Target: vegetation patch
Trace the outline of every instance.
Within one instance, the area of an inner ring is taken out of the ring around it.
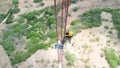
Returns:
[[[72,21],[71,24],[72,26],[70,27],[70,30],[73,30],[74,33],[80,32],[81,31],[81,29],[87,29],[87,28],[97,27],[101,25],[101,17],[100,14],[101,14],[101,9],[97,9],[97,8],[96,9],[93,9],[82,14],[82,15],[80,15],[80,19]],[[75,29],[77,32],[74,31]],[[77,29],[77,30],[76,29]]]
[[[44,1],[42,0],[33,0],[34,3],[38,3]]]
[[[42,9],[37,11],[29,12],[31,13],[26,13],[20,16],[16,24],[11,25],[6,28],[3,33],[3,37],[1,41],[1,43],[6,51],[11,60],[11,64],[13,65],[21,62],[24,61],[37,51],[37,50],[42,49],[47,49],[49,47],[55,42],[56,38],[55,39],[56,35],[54,28],[55,30],[55,27],[50,28],[52,24],[55,24],[54,14],[53,10],[55,9],[51,6],[49,9],[51,10],[46,9],[47,7],[44,9]],[[47,39],[49,38],[50,40]],[[22,47],[22,51],[21,49]]]
[[[19,0],[13,0],[13,4],[18,4],[19,2]]]
[[[120,65],[120,59],[116,53],[114,49],[110,48],[106,48],[105,51],[105,55],[107,60],[111,67],[112,68],[117,68],[118,65]]]
[[[6,19],[6,24],[9,24],[13,22],[14,16],[12,16],[20,11],[20,10],[18,6],[19,0],[13,0],[13,4],[14,8],[13,6],[8,12],[7,15],[10,14],[8,17],[7,21]]]
[[[5,19],[6,15],[7,14],[0,14],[0,23]]]
[[[77,6],[73,8],[73,11],[76,12],[79,10],[79,6],[78,8]]]
[[[80,14],[80,19],[76,20],[71,23],[72,27],[71,25],[70,30],[76,30],[77,27],[78,30],[83,29],[95,27],[97,27],[101,25],[101,20],[102,22],[101,17],[100,15],[102,11],[107,12],[112,14],[112,19],[116,29],[118,30],[118,38],[120,38],[120,10],[118,7],[117,9],[111,8],[101,8],[103,9],[95,8],[97,9],[92,9],[89,11],[87,11],[81,15]],[[109,27],[107,26],[103,27],[106,29],[109,29]]]
[[[78,0],[70,0],[70,3],[77,3]]]
[[[118,37],[120,40],[120,10],[117,10],[112,12],[112,17],[115,27],[118,31]]]
[[[66,65],[70,66],[74,65],[74,63],[76,59],[75,55],[68,52],[65,52],[65,57],[68,62],[68,64]]]

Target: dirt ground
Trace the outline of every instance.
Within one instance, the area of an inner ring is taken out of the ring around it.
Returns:
[[[3,14],[8,12],[8,11],[12,6],[12,0],[0,0],[0,14],[2,14],[3,12]]]

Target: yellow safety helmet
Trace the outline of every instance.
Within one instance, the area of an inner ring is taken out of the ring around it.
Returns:
[[[73,36],[73,32],[71,31],[69,31],[68,36]]]
[[[65,36],[69,36],[69,37],[73,36],[73,32],[71,31],[67,31],[69,32],[66,32]]]

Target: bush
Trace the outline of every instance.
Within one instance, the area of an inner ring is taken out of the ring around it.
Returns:
[[[46,41],[47,40],[47,36],[45,35],[41,35],[40,38],[41,40]]]
[[[44,10],[42,9],[43,10],[34,11],[32,12],[36,15],[38,15],[42,14]]]
[[[0,14],[0,23],[3,21],[6,16],[6,14]]]
[[[11,31],[15,33],[13,34],[18,36],[17,37],[20,35],[25,35],[25,34],[27,30],[26,25],[21,24],[17,23],[17,24],[11,26],[10,29],[13,30]]]
[[[25,20],[24,17],[20,17],[18,20],[18,23],[24,23]]]
[[[27,58],[31,56],[32,55],[28,52],[23,52],[25,53],[21,52],[17,51],[19,52],[16,52],[16,54],[14,58],[10,60],[12,61],[12,63],[11,61],[12,65],[22,62],[20,61],[25,61]]]
[[[107,12],[109,13],[113,11],[113,9],[108,7],[109,8],[103,8],[102,11]]]
[[[18,4],[19,2],[19,0],[13,0],[13,4]]]
[[[79,20],[75,20],[71,22],[71,25],[77,25],[81,22]]]
[[[79,7],[74,7],[73,10],[75,12],[79,10]]]
[[[33,0],[33,2],[37,3],[42,1],[44,0]]]
[[[116,56],[116,53],[114,49],[110,48],[106,48],[105,51],[106,58],[109,63],[111,67],[112,68],[117,68],[118,65],[120,65],[120,58],[119,58],[117,54]]]
[[[53,9],[50,9],[49,8],[45,10],[45,15],[49,15],[50,16],[54,15],[54,10]],[[49,9],[49,10],[48,10]]]
[[[109,26],[104,26],[105,29],[109,29]]]
[[[68,53],[70,52],[65,52],[65,57],[68,62],[68,66],[72,66],[76,59],[75,55],[73,54]]]
[[[10,38],[12,37],[8,37],[8,38],[2,40],[1,43],[6,51],[8,56],[9,56],[14,52],[15,48],[14,47],[14,43],[12,39]]]
[[[91,10],[86,12],[81,15],[80,14],[82,22],[84,22],[84,24],[86,27],[87,28],[97,27],[101,25],[101,18],[100,13],[101,15],[101,9],[95,9],[93,10],[94,9]]]
[[[5,48],[7,52],[7,54],[11,57],[10,60],[11,58],[11,63],[14,64],[20,63],[20,62],[24,61],[39,49],[47,49],[49,47],[55,42],[56,34],[55,30],[52,30],[50,25],[55,24],[55,20],[52,16],[54,13],[53,9],[51,10],[51,7],[50,10],[52,11],[47,11],[45,10],[47,9],[38,10],[40,11],[35,11],[25,14],[20,17],[18,21],[20,23],[13,24],[9,26],[5,29],[3,35],[4,33],[3,38],[1,42]],[[23,44],[25,44],[25,48],[26,50],[18,52],[15,54],[16,51],[14,47],[16,44],[21,43],[21,40],[23,41],[23,36],[25,37],[24,41],[27,42]],[[39,15],[45,11],[49,13],[47,14],[42,14],[44,15],[40,18],[37,18],[37,15]],[[10,17],[13,16],[13,11],[11,10],[8,12],[11,14]],[[52,39],[49,41],[45,42],[48,38],[49,37]],[[19,43],[19,41],[17,42],[14,40],[19,39],[20,41]],[[27,22],[25,20],[26,18]],[[53,27],[52,27],[53,29],[55,28]],[[47,28],[49,28],[50,26],[50,29]],[[25,38],[27,37],[27,39]],[[26,23],[23,23],[24,22]]]
[[[120,40],[120,18],[119,20],[120,16],[120,12],[116,11],[113,11],[112,13],[112,17],[115,27],[118,31],[118,37]]]
[[[29,46],[27,50],[28,50],[28,52],[32,53],[32,54],[36,52],[40,47],[39,48],[40,44],[39,43],[35,43],[31,45],[29,45]],[[41,48],[42,48],[42,47],[41,46]]]
[[[47,36],[51,38],[51,39],[55,39],[56,38],[56,34],[55,30],[49,30],[47,34]]]
[[[6,20],[6,24],[9,24],[13,22],[14,16],[13,15],[9,15],[8,19]]]
[[[36,17],[35,13],[30,12],[30,13],[24,15],[24,19],[25,17],[28,21],[31,20],[35,19]]]
[[[46,22],[47,26],[49,26],[51,29],[51,24],[55,24],[55,18],[49,17],[47,17],[47,24]]]
[[[45,5],[42,1],[40,4],[40,6],[44,6]]]
[[[20,10],[18,6],[15,6],[15,7],[12,11],[13,14],[15,14],[19,12]]]
[[[70,3],[75,3],[79,0],[70,0]]]
[[[38,37],[38,39],[40,35],[36,32],[32,32],[27,34],[27,39],[28,39],[32,37]]]

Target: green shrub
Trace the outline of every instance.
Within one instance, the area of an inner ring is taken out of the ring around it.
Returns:
[[[79,10],[79,7],[74,7],[73,10],[75,12]]]
[[[92,68],[88,65],[85,65],[85,68]]]
[[[54,29],[56,26],[56,24],[52,24],[50,25],[51,29]]]
[[[35,44],[29,45],[28,50],[28,52],[32,53],[32,54],[36,52],[40,47],[42,48],[43,47],[39,45],[41,44],[37,43],[33,43]]]
[[[12,31],[13,33],[14,31],[14,35],[25,35],[25,33],[27,29],[26,27],[28,26],[21,24],[17,23],[17,24],[10,26],[10,28]]]
[[[104,26],[105,29],[109,29],[109,26]]]
[[[42,35],[41,34],[40,39],[44,41],[47,40],[47,36],[46,35]]]
[[[117,68],[118,65],[120,65],[120,59],[116,53],[114,49],[110,48],[106,48],[105,51],[105,55],[107,60],[111,67],[112,68]]]
[[[55,30],[49,30],[47,34],[47,36],[51,38],[52,39],[56,38],[56,34]]]
[[[25,53],[21,52],[17,51],[19,52],[16,52],[16,54],[14,58],[10,60],[13,62],[11,62],[13,65],[26,60],[27,58],[31,56],[32,55],[28,52],[23,52]]]
[[[8,19],[6,20],[6,24],[9,24],[13,22],[14,16],[13,15],[9,15]]]
[[[6,16],[6,14],[0,14],[0,23],[3,21]]]
[[[26,14],[25,13],[24,18],[25,18],[29,21],[30,20],[32,20],[36,18],[36,17],[35,13],[31,13],[33,12]]]
[[[24,23],[25,20],[24,17],[20,17],[18,20],[18,23]]]
[[[33,0],[33,2],[37,3],[42,1],[44,0]]]
[[[44,12],[41,10],[38,11],[33,11],[33,14],[38,15],[39,15]]]
[[[109,13],[113,11],[113,9],[108,7],[109,8],[103,8],[102,11],[107,12]]]
[[[26,14],[22,15],[21,16],[18,20],[19,23],[16,23],[9,26],[5,29],[3,33],[3,37],[1,43],[4,46],[7,53],[11,58],[9,59],[11,59],[11,63],[14,64],[20,63],[20,62],[24,61],[39,49],[47,49],[49,47],[55,42],[56,34],[55,30],[51,30],[55,28],[50,26],[53,24],[55,24],[55,20],[53,16],[54,12],[53,8],[48,8],[51,10],[49,11],[45,9],[40,10],[31,12]],[[19,42],[18,40],[17,42],[15,41],[16,39],[21,40],[23,41],[23,36],[25,37],[24,42],[25,46],[25,50],[21,51],[16,53],[15,46],[16,45],[19,43],[21,43],[21,41]],[[42,14],[44,15],[40,18],[37,18],[37,16],[43,13],[45,10],[46,12],[46,14]],[[10,13],[10,17],[13,16],[14,11],[13,13],[12,9],[8,12]],[[50,40],[51,41],[46,41],[48,38],[49,36]],[[24,20],[26,19],[27,21]]]
[[[118,9],[117,11],[113,11],[112,13],[112,17],[115,27],[118,31],[118,37],[120,40],[120,12],[118,12]],[[120,10],[119,9],[119,11],[120,11]]]
[[[49,15],[50,16],[54,15],[54,10],[52,9],[46,8],[45,13],[45,15]],[[48,11],[48,9],[49,9],[49,10]]]
[[[47,26],[49,26],[51,29],[51,24],[55,24],[55,18],[49,17],[47,17],[47,24],[46,22]]]
[[[79,0],[70,0],[70,3],[75,3]]]
[[[12,11],[13,14],[15,14],[19,12],[20,10],[18,6],[15,6],[15,7]]]
[[[84,22],[85,27],[88,28],[97,27],[101,25],[101,18],[100,13],[101,15],[101,9],[93,9],[91,10],[86,12],[79,16],[81,16],[81,21]]]
[[[40,32],[38,33],[42,34],[47,32],[45,31],[48,30],[48,27],[44,24],[41,23],[41,24],[36,25],[35,28],[39,29]],[[41,33],[41,32],[42,32],[43,33]]]
[[[19,0],[13,0],[13,4],[18,4],[19,2]]]
[[[6,52],[8,55],[9,56],[14,52],[15,48],[14,47],[14,43],[12,39],[10,38],[12,37],[8,37],[8,38],[2,40],[1,43],[6,51]]]
[[[32,37],[39,37],[40,35],[36,32],[32,32],[27,34],[27,39],[31,38]]]
[[[40,4],[40,6],[44,6],[45,5],[42,1]]]
[[[65,52],[65,57],[68,62],[68,66],[72,66],[76,59],[75,55],[73,54],[68,53],[70,52]]]
[[[77,25],[81,22],[79,20],[75,20],[71,22],[71,25]]]
[[[111,34],[114,32],[110,31],[107,33]]]

